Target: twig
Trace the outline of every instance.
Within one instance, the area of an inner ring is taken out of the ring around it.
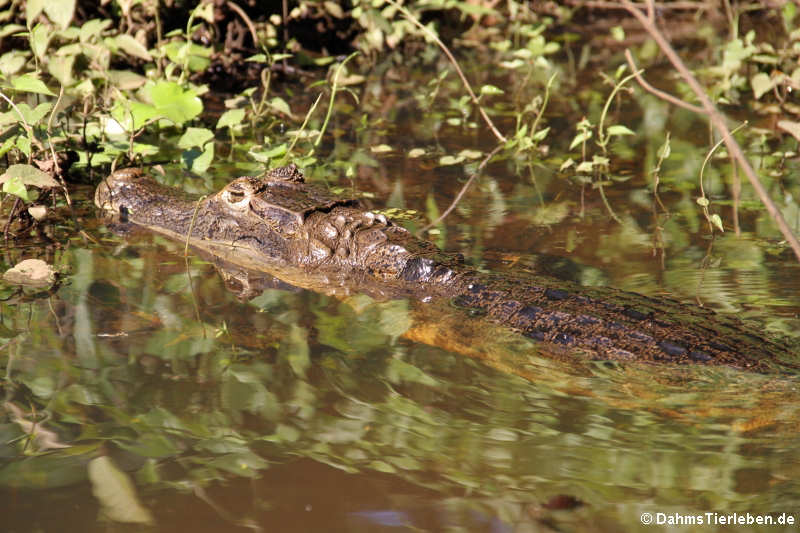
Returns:
[[[476,170],[469,178],[450,205],[438,218],[422,228],[414,234],[418,236],[429,229],[440,223],[443,219],[449,215],[459,202],[470,186],[493,156],[497,154],[505,145],[500,144],[491,152],[485,157]]]
[[[652,21],[633,4],[628,0],[621,0],[622,4],[642,25],[653,38],[676,69],[681,75],[696,95],[701,103],[713,126],[722,137],[729,154],[739,164],[767,211],[776,223],[783,236],[800,262],[800,243],[788,225],[781,213],[756,175],[752,167],[727,127],[725,118],[716,108],[701,85],[688,69],[670,44]],[[652,6],[652,0],[648,0],[648,4]]]
[[[659,3],[654,6],[661,10],[692,10],[705,11],[709,9],[708,2],[677,1],[675,2]],[[580,7],[603,9],[624,9],[619,2],[596,0],[566,0],[566,4],[573,6]],[[645,7],[645,4],[633,4],[640,6]]]
[[[446,45],[432,32],[427,28],[406,9],[394,0],[385,0],[390,4],[397,8],[410,22],[416,26],[427,36],[436,42],[451,62],[470,96],[473,103],[492,132],[501,142],[505,143],[507,140],[499,131],[495,126],[480,104],[478,99],[454,57]]]
[[[641,75],[642,70],[637,70],[637,67],[629,49],[625,49],[625,56],[628,62],[629,66],[633,72],[637,81],[642,87],[642,88],[664,100],[668,101],[674,105],[678,106],[698,114],[705,115],[707,114],[705,109],[683,101],[672,95],[654,87],[647,82]]]
[[[252,21],[243,9],[232,1],[227,1],[227,6],[238,14],[242,19],[247,26],[251,34],[253,41],[254,47],[258,48],[259,44],[257,33],[254,25]]]

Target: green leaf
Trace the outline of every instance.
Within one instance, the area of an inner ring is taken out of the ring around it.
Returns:
[[[204,47],[191,43],[187,43],[183,41],[172,41],[163,47],[170,61],[178,65],[182,65],[188,61],[187,65],[189,70],[193,72],[198,72],[206,69],[210,64],[210,56],[213,51],[211,48]]]
[[[581,144],[592,137],[592,132],[587,130],[588,131],[582,131],[577,134],[573,139],[570,145],[569,149],[571,150],[577,146]]]
[[[562,172],[571,167],[575,165],[575,161],[571,158],[566,159],[561,165],[558,172]]]
[[[17,50],[12,50],[0,56],[0,72],[4,76],[8,77],[16,73],[24,67],[27,62],[26,56]]]
[[[608,127],[607,132],[609,136],[635,135],[635,133],[624,125],[613,125]]]
[[[62,30],[68,28],[74,14],[75,8],[76,0],[49,0],[44,5],[44,10],[50,20],[60,27]]]
[[[27,27],[32,27],[34,19],[41,13],[44,8],[45,4],[45,0],[28,0],[26,3],[26,23]]]
[[[32,200],[26,188],[18,178],[10,178],[2,184],[2,192],[11,194],[16,196],[23,200],[23,201],[28,202]]]
[[[61,85],[66,86],[70,86],[74,81],[72,74],[72,70],[76,55],[71,55],[63,56],[55,55],[50,57],[47,65],[48,71],[52,76],[58,80]]]
[[[459,152],[458,157],[461,157],[469,159],[477,159],[483,156],[483,152],[477,150],[465,149]]]
[[[589,161],[582,161],[576,168],[576,172],[581,173],[588,173],[592,172],[593,168],[593,163]]]
[[[483,85],[480,89],[480,95],[495,95],[504,94],[504,91],[493,85],[487,85]]]
[[[101,19],[94,19],[84,22],[80,29],[79,39],[81,43],[85,43],[89,42],[93,39],[98,40],[101,36],[103,31],[111,25],[111,20],[107,19],[99,20]]]
[[[444,166],[454,165],[463,162],[464,158],[463,156],[458,156],[446,155],[439,158],[439,165]]]
[[[288,146],[285,142],[267,150],[259,151],[251,148],[248,153],[256,160],[263,163],[268,163],[271,159],[283,156],[287,152]]]
[[[129,132],[137,130],[143,127],[148,121],[158,117],[163,116],[154,106],[140,102],[120,99],[111,111],[111,115],[124,130]]]
[[[152,57],[146,48],[132,36],[128,34],[122,34],[115,37],[113,41],[115,45],[129,55],[135,57],[148,61],[152,61]]]
[[[215,129],[219,130],[225,127],[230,127],[238,125],[242,122],[245,116],[245,109],[231,109],[224,112],[220,117],[218,121]]]
[[[187,167],[196,173],[200,174],[205,173],[213,160],[214,154],[214,144],[210,142],[202,151],[197,148],[193,148],[182,153],[182,158]]]
[[[392,147],[386,144],[378,144],[380,145],[372,146],[370,149],[372,153],[385,153],[393,151]]]
[[[613,39],[619,42],[624,41],[625,37],[625,32],[622,26],[617,25],[611,28],[610,32]]]
[[[709,218],[712,224],[722,232],[724,232],[724,230],[720,216],[717,214],[712,214]]]
[[[27,103],[21,103],[16,106],[16,109],[13,108],[4,113],[0,113],[0,125],[19,123],[23,119],[28,125],[33,126],[37,125],[42,118],[49,112],[52,107],[52,103],[47,102],[38,105],[35,109],[31,109]]]
[[[12,137],[8,137],[3,143],[1,147],[0,145],[0,157],[4,156],[7,152],[13,148],[15,144],[15,139]]]
[[[707,207],[709,204],[709,202],[707,198],[705,197],[699,197],[696,199],[696,203],[701,206],[703,207]]]
[[[21,76],[15,77],[11,80],[11,82],[13,89],[23,92],[28,92],[42,94],[52,96],[56,96],[44,83],[32,74],[28,73]]]
[[[292,114],[289,106],[283,98],[277,97],[273,97],[269,102],[270,107],[279,112],[284,114],[288,116],[292,116]]]
[[[161,81],[155,84],[150,90],[150,97],[155,107],[161,115],[170,120],[179,126],[199,115],[203,109],[202,102],[194,90],[188,89],[184,90],[181,86],[174,82]]]
[[[29,185],[39,188],[58,187],[59,185],[50,175],[28,164],[16,164],[8,167],[5,173],[0,176],[0,183],[4,183],[8,180],[12,179],[16,179],[24,185]]]
[[[181,137],[178,142],[178,147],[182,149],[188,149],[194,147],[202,148],[209,140],[213,139],[214,135],[211,131],[205,128],[199,128],[189,127]]]
[[[37,24],[31,31],[30,36],[29,35],[31,49],[36,56],[40,59],[44,57],[50,41],[51,35],[49,28],[41,24]]]
[[[427,152],[423,149],[419,148],[414,148],[409,151],[407,155],[410,158],[417,158],[422,156]]]
[[[755,98],[759,99],[766,93],[773,89],[774,85],[773,81],[768,74],[762,72],[755,75],[751,78],[750,82]]]

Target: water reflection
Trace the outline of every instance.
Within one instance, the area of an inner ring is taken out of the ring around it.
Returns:
[[[155,518],[155,528],[168,531],[180,524],[195,524],[197,530],[244,529],[393,531],[402,530],[537,531],[552,526],[585,531],[631,529],[643,511],[790,511],[797,507],[798,386],[792,377],[749,375],[729,369],[624,366],[589,363],[542,352],[534,344],[479,321],[465,320],[453,308],[420,310],[405,301],[380,302],[359,294],[343,300],[307,291],[286,291],[263,279],[219,276],[214,266],[194,257],[188,264],[193,294],[179,245],[151,236],[127,246],[77,250],[71,256],[74,278],[51,300],[36,300],[5,314],[4,324],[26,332],[3,356],[10,377],[3,389],[16,415],[0,426],[4,463],[0,473],[3,500],[19,502],[6,514],[10,530],[95,530],[98,505],[87,484],[87,464],[103,454],[136,483],[138,497]],[[439,327],[455,327],[464,343],[438,347],[417,325],[429,323],[433,315]],[[586,504],[571,510],[549,510],[544,504],[560,494]],[[69,517],[67,527],[48,512],[52,508]]]

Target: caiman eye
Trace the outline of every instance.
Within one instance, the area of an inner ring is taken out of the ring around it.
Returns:
[[[234,188],[224,190],[222,196],[224,201],[232,207],[236,209],[243,209],[247,207],[249,203],[249,197],[244,191]]]

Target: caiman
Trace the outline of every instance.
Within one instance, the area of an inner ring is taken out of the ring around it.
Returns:
[[[541,276],[485,273],[465,265],[462,255],[443,252],[431,243],[417,238],[383,215],[364,209],[357,200],[336,195],[308,183],[294,164],[268,171],[263,177],[239,177],[212,196],[200,198],[163,185],[133,168],[118,170],[98,185],[94,201],[100,209],[117,214],[121,219],[183,241],[210,252],[225,255],[226,260],[248,268],[269,272],[282,265],[301,270],[317,280],[307,286],[324,291],[325,284],[392,298],[401,297],[427,302],[437,299],[450,299],[456,307],[466,308],[536,340],[565,347],[571,353],[599,360],[642,361],[682,364],[724,365],[761,372],[795,369],[796,365],[788,345],[765,336],[733,317],[719,315],[710,310],[664,298],[655,298],[608,288],[588,288]]]

